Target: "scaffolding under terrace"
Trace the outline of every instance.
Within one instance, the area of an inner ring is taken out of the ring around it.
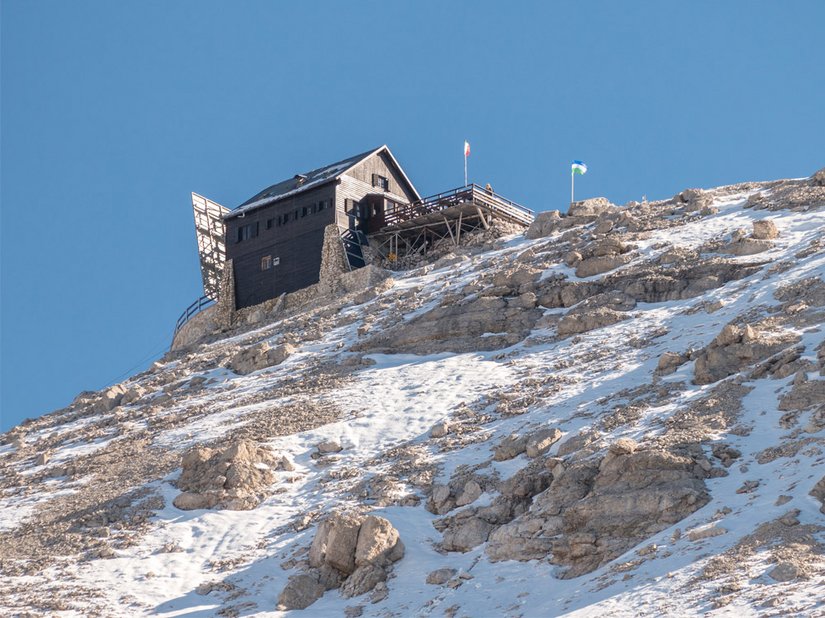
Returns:
[[[426,255],[435,242],[449,238],[456,247],[460,242],[462,235],[482,229],[488,229],[495,219],[527,227],[533,222],[534,216],[532,211],[487,189],[471,184],[419,200],[410,204],[399,204],[391,211],[385,213],[385,227],[369,235],[369,244],[372,250],[391,262],[406,256],[417,254]]]

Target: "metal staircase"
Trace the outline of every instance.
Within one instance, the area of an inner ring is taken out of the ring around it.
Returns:
[[[352,270],[364,267],[366,264],[362,248],[364,246],[368,246],[368,240],[366,235],[362,231],[341,228],[340,235],[344,252],[349,270]]]

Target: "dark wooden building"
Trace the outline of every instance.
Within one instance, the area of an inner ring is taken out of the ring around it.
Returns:
[[[354,240],[347,240],[347,231],[355,237],[358,232],[367,233],[382,227],[385,214],[419,199],[418,193],[386,145],[327,166],[300,174],[266,188],[236,208],[224,214],[226,258],[232,260],[234,268],[236,307],[241,309],[317,283],[319,279],[324,231],[328,225],[337,224],[342,232],[343,242],[358,243]]]
[[[422,199],[386,145],[318,169],[299,174],[267,188],[231,210],[193,192],[192,201],[204,289],[204,296],[191,305],[178,320],[176,331],[193,315],[218,298],[229,275],[234,289],[234,310],[248,307],[319,283],[325,232],[333,224],[341,242],[346,261],[351,269],[365,266],[363,247],[369,246],[372,256],[391,267],[407,256],[425,256],[440,240],[459,244],[465,234],[490,228],[495,220],[526,228],[533,220],[533,212],[495,193],[490,189],[471,184]],[[231,273],[226,271],[227,264],[233,264]]]

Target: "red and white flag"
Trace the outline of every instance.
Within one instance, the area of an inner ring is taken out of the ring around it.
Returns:
[[[465,158],[469,156],[470,154],[470,146],[469,142],[465,140],[464,145],[464,154]]]

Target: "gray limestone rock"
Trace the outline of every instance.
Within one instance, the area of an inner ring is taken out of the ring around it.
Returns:
[[[780,235],[777,227],[773,220],[766,219],[753,222],[753,231],[752,236],[754,239],[767,240],[775,239]]]
[[[308,607],[322,596],[325,590],[324,585],[319,582],[317,578],[310,574],[298,574],[290,577],[287,584],[278,597],[278,609],[282,611],[296,609],[304,609]]]
[[[628,316],[624,314],[605,307],[601,307],[590,310],[576,311],[572,311],[563,317],[560,321],[557,328],[558,336],[563,337],[586,332],[614,324],[620,321],[627,319]]]

